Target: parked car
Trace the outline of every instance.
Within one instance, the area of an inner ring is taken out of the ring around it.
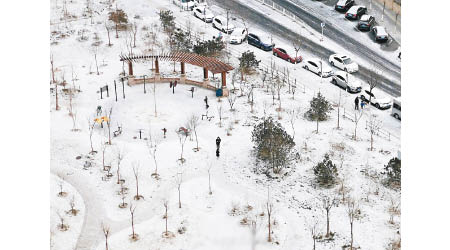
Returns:
[[[389,109],[391,106],[392,100],[382,94],[377,90],[373,88],[371,92],[369,88],[368,88],[361,92],[362,94],[360,97],[362,101],[369,102],[370,99],[370,103],[374,106],[379,109]]]
[[[355,4],[355,1],[353,0],[340,0],[336,3],[335,7],[335,11],[336,10],[340,12],[344,12],[348,10],[350,8]]]
[[[365,31],[370,31],[375,22],[375,18],[373,16],[365,14],[361,16],[360,20],[357,25],[358,30]]]
[[[357,63],[353,62],[350,57],[340,54],[334,54],[329,57],[329,61],[331,65],[345,71],[349,73],[352,73],[358,71],[359,68]]]
[[[194,2],[194,6],[197,7],[202,6],[206,7],[207,5],[207,4],[206,0],[193,0]]]
[[[303,66],[305,69],[317,74],[318,75],[322,77],[328,77],[332,75],[333,73],[332,69],[324,62],[319,59],[316,58],[306,59]]]
[[[384,27],[380,26],[376,26],[372,28],[372,31],[375,36],[375,40],[378,42],[384,42],[388,41],[388,34],[385,29]]]
[[[222,16],[217,16],[213,18],[213,24],[212,22],[213,27],[220,30],[225,33],[230,34],[234,29],[235,28],[233,24],[228,21],[227,23],[227,18],[226,18]],[[231,20],[231,19],[232,18],[228,19]]]
[[[347,92],[352,93],[357,93],[361,92],[362,84],[361,82],[352,75],[347,73],[348,72],[340,71],[336,71],[332,77],[332,83],[346,89]]]
[[[195,7],[193,10],[194,16],[204,21],[205,22],[209,23],[213,21],[214,16],[212,12],[210,10],[203,6],[198,6],[200,7]]]
[[[366,14],[367,10],[366,6],[358,5],[357,6],[353,6],[346,12],[345,16],[346,18],[351,20],[355,20],[359,19],[362,15]]]
[[[234,29],[230,36],[230,43],[233,44],[241,44],[247,37],[247,29],[240,27]]]
[[[173,0],[173,3],[178,6],[184,10],[193,10],[193,7],[194,9],[196,2],[195,4],[194,0]]]
[[[394,98],[393,103],[391,114],[396,118],[400,120],[401,120],[401,97],[397,97],[399,98]]]
[[[274,43],[270,43],[270,41],[266,41],[269,39],[263,40],[262,41],[261,37],[253,33],[249,33],[247,38],[248,44],[252,45],[261,49],[265,51],[272,51],[272,50],[275,45]]]
[[[285,49],[281,48],[273,48],[273,55],[283,59],[292,63],[299,63],[302,61],[302,57],[300,56],[295,57],[291,57],[286,51]]]

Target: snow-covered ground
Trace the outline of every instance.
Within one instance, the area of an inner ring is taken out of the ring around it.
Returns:
[[[143,86],[124,86],[126,98],[122,98],[122,86],[118,79],[122,66],[118,55],[128,52],[125,43],[126,32],[120,31],[118,40],[111,30],[111,47],[107,46],[108,40],[104,23],[107,18],[108,2],[90,3],[95,11],[93,18],[80,18],[85,1],[66,2],[68,12],[79,17],[68,23],[60,19],[64,3],[52,1],[52,23],[51,31],[65,31],[69,36],[62,39],[51,39],[55,66],[57,80],[64,79],[81,91],[72,99],[78,131],[73,131],[73,120],[68,114],[69,96],[59,92],[60,111],[55,111],[55,93],[51,93],[51,172],[64,178],[69,185],[65,185],[68,193],[78,194],[76,202],[82,216],[76,215],[77,221],[69,220],[70,230],[58,233],[52,240],[59,249],[105,249],[102,223],[111,227],[111,233],[108,243],[112,249],[252,249],[252,241],[258,249],[309,249],[313,245],[309,225],[317,218],[319,234],[324,234],[326,224],[321,195],[339,196],[339,185],[329,189],[315,188],[312,167],[323,159],[324,153],[331,153],[332,160],[338,165],[340,178],[344,181],[349,196],[359,203],[361,214],[355,224],[354,234],[355,244],[363,249],[384,249],[392,239],[399,239],[400,217],[395,215],[394,224],[388,223],[390,202],[400,203],[400,192],[383,187],[379,176],[388,160],[395,156],[401,145],[398,138],[375,137],[375,151],[368,151],[370,134],[365,129],[366,115],[357,127],[358,140],[351,140],[355,123],[341,117],[340,122],[341,128],[336,130],[337,110],[332,112],[329,120],[319,124],[319,134],[314,133],[316,124],[303,118],[313,94],[319,91],[330,100],[336,101],[340,90],[329,83],[329,79],[322,79],[296,65],[289,64],[249,45],[228,45],[234,51],[231,57],[222,59],[237,67],[237,56],[245,50],[251,50],[268,66],[273,59],[281,72],[286,67],[297,81],[305,85],[305,93],[298,89],[293,100],[285,87],[281,92],[283,112],[277,113],[278,101],[272,106],[272,96],[262,86],[259,72],[247,77],[246,82],[256,84],[254,113],[245,97],[238,97],[235,107],[237,111],[231,113],[226,99],[218,100],[212,91],[197,88],[193,99],[187,85],[178,85],[174,95],[167,84],[147,84],[147,93],[143,94]],[[299,108],[302,113],[295,121],[295,142],[301,158],[283,178],[273,179],[254,173],[251,136],[252,127],[265,113],[279,120],[288,133],[294,135],[287,111]],[[156,51],[168,50],[164,45],[166,36],[161,30],[157,13],[159,8],[173,9],[176,21],[185,24],[190,19],[195,29],[204,30],[204,24],[186,12],[179,12],[170,2],[132,0],[115,2],[139,28],[135,53],[144,53],[149,47],[142,26],[157,25],[159,46],[155,46]],[[105,146],[105,165],[111,166],[113,177],[104,179],[106,173],[103,169],[102,148],[107,140],[107,129],[96,126],[93,135],[93,147],[98,153],[90,156],[88,119],[93,120],[98,104],[107,110],[112,107],[112,131],[121,125],[124,133],[112,139],[112,145]],[[336,233],[334,241],[317,243],[318,249],[336,249],[349,243],[350,236],[346,205],[342,203],[331,211],[331,231]],[[186,124],[189,117],[206,113],[203,99],[206,95],[209,100],[208,116],[215,116],[211,121],[201,120],[198,130],[199,152],[192,151],[196,144],[195,138],[187,139],[184,151],[185,164],[179,164],[181,148],[175,131]],[[129,208],[121,209],[120,185],[116,183],[118,150],[126,154],[120,165],[120,175],[129,191],[124,201],[135,206],[135,228],[139,241],[130,241],[131,219]],[[400,122],[390,116],[390,111],[381,111],[371,108],[364,111],[375,113],[385,128],[400,137]],[[264,207],[269,197],[274,206],[273,243],[267,242],[267,213]],[[155,167],[147,146],[150,136],[158,142],[157,157],[159,180],[152,177]],[[135,76],[152,75],[151,63],[135,63]],[[186,65],[187,78],[201,80],[202,68]],[[165,225],[163,203],[168,200],[168,230],[174,234],[174,238],[164,238]],[[132,199],[136,193],[133,166],[139,169],[139,193],[145,198],[138,201]],[[162,76],[175,75],[172,63],[160,63]],[[345,94],[343,102],[347,112],[352,112],[354,95]],[[178,208],[177,178],[182,172],[181,195],[182,208]],[[222,139],[220,158],[215,157],[215,139],[219,135]],[[109,97],[100,98],[99,87],[109,84]],[[221,105],[224,111],[223,126],[219,126],[218,109]],[[254,235],[244,219],[256,221]],[[219,33],[208,24],[205,34],[214,35]],[[208,170],[210,166],[212,194],[208,193]],[[114,98],[114,79],[118,84],[118,102]],[[52,231],[58,222],[58,216],[51,216]],[[51,194],[57,193],[58,185],[51,184]],[[288,46],[281,38],[275,38],[278,44]],[[94,51],[97,55],[99,69],[97,74]],[[162,128],[167,128],[167,138],[162,137]],[[228,77],[228,86],[231,90],[231,72]],[[157,116],[153,113],[156,95]],[[60,198],[51,196],[52,205]],[[86,161],[93,165],[88,168],[83,168]],[[76,231],[83,224],[78,237]],[[138,139],[141,128],[143,139]],[[100,40],[100,46],[91,46]],[[89,38],[79,42],[81,36]],[[306,57],[315,55],[301,54]]]

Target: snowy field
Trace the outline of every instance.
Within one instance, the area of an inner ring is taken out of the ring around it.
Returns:
[[[158,38],[153,48],[155,52],[168,51],[166,34],[161,29],[158,13],[161,8],[174,10],[175,22],[185,25],[190,22],[199,34],[206,31],[205,36],[217,35],[218,31],[198,20],[189,12],[181,12],[169,1],[139,1],[91,2],[89,7],[94,10],[92,19],[86,11],[86,1],[77,0],[64,2],[51,0],[51,52],[53,56],[56,80],[67,82],[66,89],[74,87],[79,90],[71,97],[58,85],[59,110],[55,110],[56,102],[55,90],[50,95],[51,129],[51,173],[64,179],[64,189],[69,195],[63,199],[58,196],[60,179],[53,175],[51,181],[51,249],[59,250],[74,249],[105,249],[105,238],[102,231],[102,224],[110,227],[109,249],[313,249],[313,244],[310,229],[317,221],[317,234],[324,235],[326,230],[326,217],[321,196],[337,197],[339,204],[330,211],[330,228],[335,235],[332,241],[317,240],[316,249],[339,249],[350,242],[350,228],[346,203],[342,198],[342,186],[345,200],[354,199],[361,209],[354,224],[354,243],[361,249],[386,249],[391,241],[400,239],[400,217],[398,213],[391,219],[390,207],[400,205],[400,191],[395,191],[381,184],[384,165],[400,151],[400,122],[390,116],[390,110],[381,111],[368,107],[357,128],[357,140],[352,139],[356,124],[340,115],[340,129],[337,128],[337,107],[330,115],[330,120],[319,123],[319,133],[315,133],[316,123],[305,119],[303,115],[309,108],[309,102],[318,91],[335,104],[339,97],[340,89],[329,82],[330,78],[322,79],[298,66],[291,64],[246,44],[230,46],[231,56],[220,58],[237,68],[239,62],[237,58],[243,51],[250,50],[268,66],[273,60],[280,71],[289,70],[291,76],[305,86],[304,91],[297,90],[293,99],[286,86],[280,93],[282,110],[278,111],[279,101],[267,92],[259,71],[247,76],[242,85],[255,84],[254,96],[255,104],[251,107],[246,96],[238,97],[232,112],[226,98],[218,99],[212,91],[197,87],[192,99],[189,85],[177,85],[174,95],[167,84],[147,84],[147,94],[143,93],[143,85],[132,86],[124,85],[124,99],[119,74],[124,70],[118,55],[127,53],[127,31],[119,31],[119,38],[115,38],[115,30],[111,29],[111,46],[107,46],[108,38],[104,23],[115,6],[127,13],[129,21],[138,25],[135,53],[149,53],[149,44],[144,25],[158,33]],[[255,159],[252,155],[251,133],[255,124],[265,116],[275,117],[293,138],[301,158],[281,176],[270,178],[254,172]],[[340,184],[328,189],[316,187],[312,167],[323,159],[326,152],[338,167]],[[210,120],[201,120],[197,130],[199,151],[192,150],[196,147],[195,135],[187,139],[183,151],[175,131],[185,126],[192,115],[200,116],[206,113],[204,101],[206,95],[209,100],[208,116],[215,116]],[[92,135],[92,147],[97,153],[92,155],[88,122],[96,118],[96,106],[102,106],[104,112],[111,110],[111,132],[122,126],[123,133],[112,139],[112,145],[105,144],[108,140],[108,128],[95,125]],[[370,151],[370,134],[365,128],[366,121],[372,113],[383,122],[383,128],[395,135],[390,138],[375,136],[374,150]],[[66,231],[58,230],[60,219],[56,212],[70,210],[69,201],[74,194],[79,215],[65,218],[70,228]],[[353,114],[354,95],[342,91],[341,109]],[[151,62],[134,64],[135,76],[153,75]],[[161,77],[179,76],[179,63],[173,73],[173,63],[160,63]],[[186,74],[189,79],[202,80],[202,68],[186,64]],[[267,201],[275,206],[271,216],[272,242],[267,242]],[[130,206],[135,207],[134,228],[138,240],[129,239],[132,232]],[[220,157],[215,156],[215,140],[219,135],[222,139]],[[156,160],[159,178],[153,176],[156,166],[150,152],[157,143]],[[99,88],[107,84],[110,96],[100,99]],[[168,206],[167,227],[171,237],[162,237],[165,230],[165,201]],[[117,184],[118,153],[124,156],[120,163],[120,178],[123,185]],[[289,113],[293,110],[301,110],[294,120],[292,129]],[[60,18],[64,12],[76,16],[65,21]],[[232,88],[232,73],[227,74],[228,89]],[[136,178],[142,199],[136,200]],[[114,79],[117,83],[118,102],[115,102]],[[235,83],[239,95],[241,83],[238,76]],[[218,116],[221,107],[224,113],[221,123]],[[282,38],[273,38],[281,45],[285,45]],[[218,82],[217,76],[210,75],[211,82]],[[167,128],[167,137],[163,137],[162,128]],[[182,164],[178,160],[181,155],[187,160]],[[118,206],[127,202],[126,209]],[[314,57],[300,52],[303,57]],[[68,114],[72,105],[72,117]]]

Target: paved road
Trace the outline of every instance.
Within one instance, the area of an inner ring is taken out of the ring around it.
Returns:
[[[255,26],[257,26],[264,30],[288,41],[302,40],[303,49],[309,51],[319,57],[326,58],[335,52],[300,35],[288,28],[280,24],[263,14],[236,0],[229,0],[225,1],[217,0],[212,0],[213,4],[225,8],[232,9],[236,15],[243,17]],[[327,29],[327,34],[334,40],[350,51],[355,52],[369,62],[377,65],[382,72],[392,76],[400,82],[400,67],[394,64],[373,52],[364,48],[366,47],[353,39],[347,40],[347,36],[338,30],[330,29],[330,26],[328,31]],[[291,12],[298,14],[303,21],[314,29],[318,28],[320,32],[320,20],[312,15],[306,14],[299,8],[290,2],[283,0],[276,1],[280,4],[284,1],[286,9],[290,8]],[[379,88],[394,96],[401,96],[401,86],[397,83],[381,75]],[[369,79],[372,70],[360,65],[360,71],[355,75],[365,80]]]

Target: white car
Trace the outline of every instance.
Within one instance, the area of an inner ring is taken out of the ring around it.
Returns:
[[[212,12],[210,10],[203,6],[198,6],[200,7],[195,7],[193,10],[194,16],[202,20],[207,23],[209,23],[213,21],[214,16]]]
[[[347,92],[353,93],[357,93],[361,92],[362,84],[361,82],[352,75],[347,72],[341,71],[336,71],[332,77],[332,83],[346,89]]]
[[[375,36],[375,40],[379,42],[384,42],[388,41],[388,34],[386,30],[383,26],[376,26],[372,28],[372,31]]]
[[[305,69],[317,74],[322,77],[328,77],[332,75],[333,73],[332,69],[327,64],[319,59],[316,58],[306,59],[303,66]]]
[[[247,33],[248,33],[246,29],[241,27],[239,27],[234,29],[230,36],[230,41],[228,41],[232,44],[241,44],[247,37]]]
[[[329,61],[331,65],[336,67],[349,73],[353,73],[359,70],[358,64],[357,64],[351,60],[351,58],[345,55],[339,54],[334,54],[329,57]]]
[[[380,109],[389,109],[391,106],[392,101],[391,98],[387,97],[381,93],[376,89],[372,89],[372,91],[371,92],[369,88],[365,88],[362,92],[360,97],[362,101],[369,102],[377,108]]]
[[[226,18],[222,16],[217,16],[213,18],[213,24],[212,22],[213,27],[218,29],[225,33],[229,34],[232,33],[235,27],[231,22],[230,24],[231,17],[227,23],[227,18]]]
[[[173,0],[173,3],[178,6],[184,10],[192,10],[195,6],[196,2],[195,4],[194,0]]]

